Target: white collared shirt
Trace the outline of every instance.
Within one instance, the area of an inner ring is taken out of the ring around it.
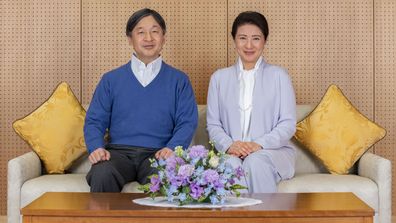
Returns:
[[[131,67],[132,71],[137,79],[143,87],[145,87],[153,81],[153,80],[158,74],[160,70],[162,63],[162,57],[160,56],[156,59],[147,65],[147,66],[133,54],[132,56],[131,63]]]
[[[260,57],[256,63],[254,68],[250,70],[244,70],[242,62],[240,58],[238,60],[239,68],[240,72],[238,76],[239,82],[239,107],[241,120],[240,118],[241,125],[242,135],[242,141],[251,141],[250,132],[250,126],[252,109],[253,97],[253,93],[255,81],[255,75],[263,59]]]

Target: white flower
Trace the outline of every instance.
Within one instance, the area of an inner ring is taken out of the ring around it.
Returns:
[[[214,168],[216,168],[219,164],[219,157],[215,155],[216,156],[212,156],[209,161],[209,165]]]

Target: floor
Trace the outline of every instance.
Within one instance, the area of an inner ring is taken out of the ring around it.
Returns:
[[[0,216],[0,223],[7,223],[7,221],[6,216]],[[392,219],[392,223],[396,223],[396,216],[393,216]]]

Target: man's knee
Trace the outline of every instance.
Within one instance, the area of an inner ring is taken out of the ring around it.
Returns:
[[[119,191],[121,190],[124,183],[125,183],[123,178],[120,173],[118,173],[116,169],[112,166],[110,162],[104,161],[93,165],[88,173],[86,178],[88,183],[91,187],[92,188],[90,189],[95,188],[94,190],[101,190],[103,189],[95,189],[98,188],[104,188],[103,190],[108,191],[106,188],[112,188],[111,191]]]

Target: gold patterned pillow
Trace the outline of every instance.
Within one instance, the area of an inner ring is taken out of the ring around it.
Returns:
[[[42,161],[47,172],[50,173],[62,173],[78,158],[86,152],[83,130],[84,121],[86,113],[75,96],[67,83],[61,82],[57,87],[48,100],[43,103],[40,107],[24,118],[18,120],[13,123],[13,127],[18,134],[27,142],[38,155]]]
[[[331,85],[317,107],[303,120],[298,123],[295,138],[301,143],[315,156],[321,161],[330,173],[335,174],[347,174],[349,170],[360,157],[374,144],[385,136],[386,132],[383,128],[371,121],[359,112],[347,99],[336,85]]]

